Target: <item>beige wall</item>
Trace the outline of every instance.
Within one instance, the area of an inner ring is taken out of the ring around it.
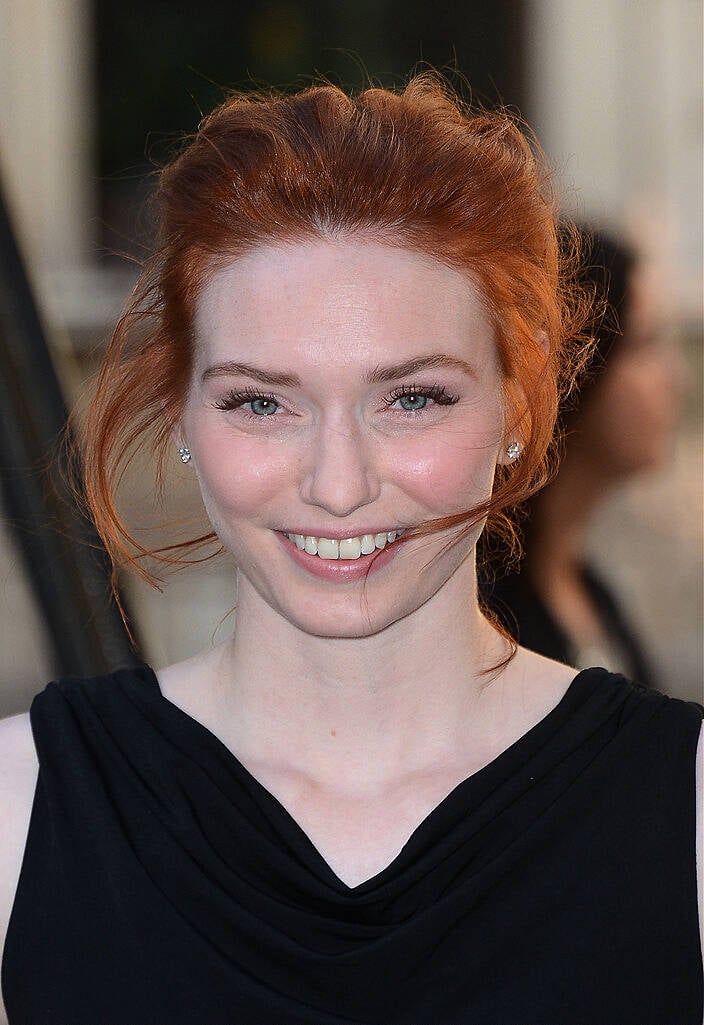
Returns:
[[[527,72],[529,95],[525,113],[555,167],[569,211],[629,230],[660,249],[665,260],[673,266],[677,305],[683,319],[702,321],[702,6],[699,0],[528,0],[528,33]]]
[[[90,261],[94,211],[93,190],[94,173],[92,160],[93,126],[91,66],[92,48],[89,0],[0,0],[0,167],[31,265],[41,278],[43,271],[74,267]]]

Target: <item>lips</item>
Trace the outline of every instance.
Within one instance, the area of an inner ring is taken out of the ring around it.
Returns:
[[[401,547],[395,544],[388,544],[382,549],[375,548],[374,552],[354,558],[339,558],[322,557],[317,554],[310,554],[305,549],[301,550],[291,539],[281,532],[276,532],[278,538],[292,561],[312,575],[325,580],[341,582],[355,582],[377,573],[390,563]]]

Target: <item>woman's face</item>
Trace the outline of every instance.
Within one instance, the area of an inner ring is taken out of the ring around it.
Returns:
[[[426,256],[370,242],[344,241],[261,248],[217,272],[204,290],[196,315],[196,358],[182,423],[209,519],[247,582],[269,606],[304,631],[320,636],[360,636],[373,633],[415,611],[444,586],[472,552],[480,527],[427,566],[456,530],[387,547],[364,582],[370,555],[353,556],[379,541],[378,535],[467,509],[490,496],[496,463],[504,449],[501,379],[492,329],[477,287],[465,276]],[[287,533],[335,541],[346,558],[323,558],[336,553],[334,543],[302,551]]]
[[[668,328],[662,285],[643,268],[630,280],[627,307],[623,319],[623,336],[618,339],[594,388],[585,400],[579,426],[580,440],[598,462],[601,472],[615,480],[662,465],[669,451],[680,406],[683,378],[682,359]]]

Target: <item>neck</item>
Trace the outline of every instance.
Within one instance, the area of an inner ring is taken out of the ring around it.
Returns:
[[[360,788],[384,785],[384,781],[452,757],[452,752],[466,749],[471,724],[477,722],[477,737],[486,736],[486,715],[480,731],[478,725],[488,701],[485,697],[493,688],[481,671],[504,658],[506,645],[477,609],[473,560],[469,559],[421,609],[372,636],[351,639],[325,638],[305,634],[269,607],[245,579],[241,580],[235,631],[214,653],[215,704],[228,723],[227,744],[246,761],[295,764],[310,777],[340,781],[340,773]]]

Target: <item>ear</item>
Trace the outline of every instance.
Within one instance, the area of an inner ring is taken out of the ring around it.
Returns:
[[[172,444],[177,451],[182,462],[186,463],[190,461],[191,457],[182,422],[179,419],[172,427],[169,432]]]
[[[518,422],[508,426],[508,432],[504,437],[497,461],[497,465],[509,465],[515,463],[521,456],[530,428],[530,416],[528,412],[526,395],[522,387],[514,378],[505,388],[505,404],[507,408],[523,408],[525,412],[524,416]],[[550,342],[546,331],[541,330],[535,333],[535,339],[542,351],[547,362],[550,351]]]
[[[519,460],[522,452],[522,444],[518,437],[514,437],[504,442],[498,456],[497,465],[511,465]]]
[[[165,399],[161,400],[161,415],[163,419],[168,425],[171,443],[177,448],[181,447],[187,444],[184,424],[182,416],[183,410],[175,407],[173,404]]]
[[[497,458],[497,465],[506,466],[516,462],[519,457],[523,444],[524,426],[521,412],[526,406],[526,397],[522,387],[515,378],[504,379],[503,388],[504,421],[500,446]]]

